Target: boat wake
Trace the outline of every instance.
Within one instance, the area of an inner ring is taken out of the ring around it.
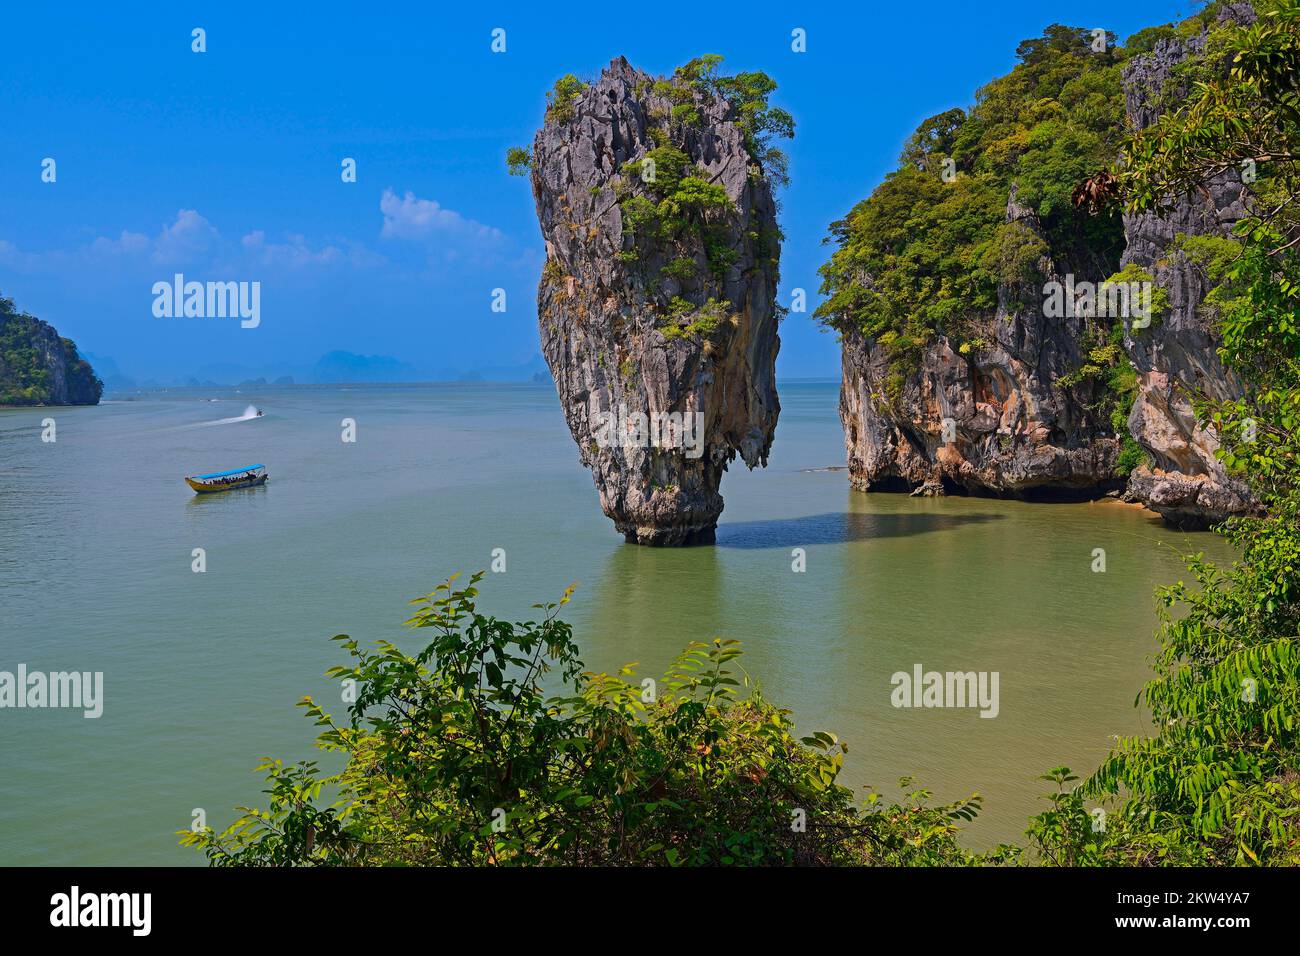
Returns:
[[[235,423],[255,419],[262,416],[262,412],[254,405],[248,405],[244,412],[240,415],[207,422],[203,422],[181,427],[188,428],[196,428]]]

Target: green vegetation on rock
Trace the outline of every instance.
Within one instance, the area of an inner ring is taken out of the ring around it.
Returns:
[[[102,394],[103,386],[88,363],[80,356],[73,341],[58,336],[53,328],[28,314],[17,311],[12,300],[0,296],[0,405],[97,404]],[[59,389],[57,372],[62,369],[63,388]]]
[[[663,145],[649,151],[643,159],[630,162],[621,167],[622,176],[640,178],[650,195],[628,194],[619,200],[625,226],[635,244],[650,244],[684,249],[687,239],[696,238],[703,244],[710,271],[720,278],[734,259],[734,253],[728,246],[729,227],[721,217],[735,208],[722,186],[692,174],[689,157],[673,145]],[[666,268],[680,276],[692,259],[679,257]]]
[[[525,176],[530,171],[532,164],[532,158],[530,150],[522,147],[510,147],[507,151],[507,167],[510,175]]]
[[[770,143],[774,137],[792,137],[795,125],[787,112],[768,104],[776,85],[766,74],[755,72],[726,76],[718,71],[723,58],[712,54],[699,57],[637,92],[665,98],[674,104],[667,114],[650,110],[652,148],[639,158],[623,164],[614,185],[624,230],[631,246],[616,254],[629,267],[654,255],[669,257],[646,282],[655,289],[664,278],[674,281],[697,305],[677,294],[667,305],[668,321],[660,327],[667,339],[707,336],[717,328],[725,314],[719,286],[740,255],[734,245],[732,216],[738,211],[723,186],[704,177],[684,149],[685,128],[702,122],[701,108],[709,98],[725,98],[753,163],[750,173],[777,183],[785,182],[785,154]],[[780,232],[751,228],[747,233],[757,259],[775,269],[778,263]],[[689,323],[679,324],[683,304],[697,314]],[[697,289],[701,277],[711,279],[715,288]]]
[[[794,118],[784,109],[771,106],[768,99],[778,86],[771,77],[760,71],[750,71],[728,76],[718,72],[724,57],[716,54],[706,54],[690,61],[675,71],[670,97],[678,98],[684,85],[725,99],[736,113],[736,121],[745,137],[746,148],[753,160],[773,183],[784,186],[787,182],[787,159],[783,151],[771,143],[773,138],[793,138],[795,130]],[[661,90],[656,83],[656,93]]]
[[[566,74],[557,80],[552,89],[547,95],[546,120],[559,123],[566,122],[572,118],[575,101],[589,85],[572,74]]]
[[[904,146],[899,168],[830,230],[836,250],[821,270],[824,301],[814,315],[828,327],[862,332],[884,345],[899,374],[912,366],[918,353],[941,334],[961,342],[996,309],[999,282],[1024,293],[1037,280],[1039,262],[1049,254],[1060,270],[1098,279],[1116,270],[1122,246],[1122,222],[1112,209],[1095,216],[1074,208],[1071,195],[1081,181],[1111,165],[1124,133],[1124,102],[1119,73],[1125,54],[1108,35],[1105,50],[1098,50],[1092,31],[1053,25],[1041,37],[1021,43],[1017,51],[1020,62],[1010,73],[982,87],[971,110],[951,109],[924,121]],[[1034,215],[1042,235],[1022,223],[1005,221],[1013,184],[1017,203]]]
[[[698,306],[680,297],[673,297],[669,305],[667,321],[658,327],[661,333],[667,340],[698,338],[707,338],[715,332],[728,317],[727,304],[710,297],[703,306]]]

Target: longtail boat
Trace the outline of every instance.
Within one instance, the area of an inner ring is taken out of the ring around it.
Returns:
[[[266,483],[268,479],[265,466],[260,464],[256,464],[228,471],[198,476],[185,477],[185,481],[196,493],[203,494],[256,486]]]

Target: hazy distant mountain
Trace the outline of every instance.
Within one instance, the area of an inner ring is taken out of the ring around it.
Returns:
[[[539,373],[549,380],[549,370],[540,353],[535,353],[531,359],[523,364],[510,366],[489,366],[477,370],[485,381],[534,381]]]
[[[296,380],[303,380],[310,372],[310,365],[292,366],[286,363],[275,364],[251,366],[228,364],[203,366],[196,372],[197,377],[231,385],[245,381],[263,378],[270,382],[283,377],[292,377]]]
[[[331,351],[322,356],[314,366],[312,372],[312,380],[319,383],[386,382],[408,382],[419,381],[425,378],[415,366],[389,356],[366,356],[344,351]]]
[[[463,368],[448,366],[432,370],[387,355],[365,355],[344,350],[336,350],[323,354],[314,365],[294,365],[286,363],[258,366],[233,363],[213,363],[169,377],[137,379],[121,371],[113,359],[101,356],[88,357],[100,371],[107,388],[116,391],[162,388],[254,387],[269,383],[276,385],[421,382],[549,382],[550,373],[540,353],[535,353],[527,362],[511,365],[497,365]]]
[[[112,358],[88,353],[83,353],[84,358],[91,363],[107,391],[119,391],[135,389],[137,385],[136,379],[123,373]]]

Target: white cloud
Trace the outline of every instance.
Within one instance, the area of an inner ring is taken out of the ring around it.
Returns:
[[[154,243],[152,258],[155,263],[170,264],[191,261],[208,253],[216,244],[219,239],[219,232],[210,222],[195,210],[180,209],[174,222],[166,225]]]
[[[381,234],[384,238],[396,238],[418,240],[437,238],[458,241],[472,240],[495,243],[505,238],[499,230],[463,216],[458,212],[441,206],[436,200],[419,198],[408,190],[400,199],[392,189],[385,189],[380,200],[380,208],[384,218]]]
[[[300,268],[314,266],[345,265],[363,267],[381,264],[385,261],[383,257],[367,249],[363,246],[344,239],[314,248],[308,239],[300,234],[289,234],[284,242],[268,242],[264,230],[255,230],[242,237],[241,244],[246,254],[259,264],[268,267]]]
[[[100,256],[123,255],[135,255],[142,254],[148,251],[150,247],[150,240],[143,234],[123,230],[118,239],[114,240],[106,237],[98,237],[90,245],[88,250],[91,255]]]
[[[0,266],[20,272],[57,273],[90,264],[110,264],[119,271],[131,260],[141,269],[160,265],[236,269],[252,264],[260,267],[294,269],[315,266],[349,265],[360,268],[382,265],[387,259],[362,245],[342,237],[315,246],[304,234],[288,234],[283,241],[269,241],[264,230],[253,230],[243,236],[238,246],[222,238],[219,230],[195,210],[183,209],[153,237],[124,229],[116,239],[101,235],[84,246],[30,252],[6,240],[0,240]]]
[[[339,263],[346,256],[338,247],[331,244],[318,249],[312,249],[304,236],[296,234],[288,236],[288,243],[267,243],[264,231],[256,230],[242,237],[241,244],[246,251],[262,264],[267,266],[282,265],[300,267],[310,265]]]
[[[0,240],[0,264],[13,270],[23,272],[30,271],[34,263],[35,258],[32,254],[24,252],[12,243],[6,240]]]
[[[393,267],[400,270],[404,267],[364,244],[343,236],[313,239],[298,233],[287,233],[273,239],[262,229],[248,229],[237,242],[223,236],[216,226],[196,210],[182,208],[152,236],[124,228],[115,238],[101,235],[80,246],[34,251],[0,239],[0,267],[23,273],[59,274],[94,264],[109,266],[116,272],[171,268],[235,270],[253,267],[272,270]],[[401,198],[389,188],[383,192],[379,205],[384,218],[381,234],[386,239],[412,240],[426,276],[499,261],[508,243],[502,231],[466,217],[430,199],[423,199],[408,190]]]

